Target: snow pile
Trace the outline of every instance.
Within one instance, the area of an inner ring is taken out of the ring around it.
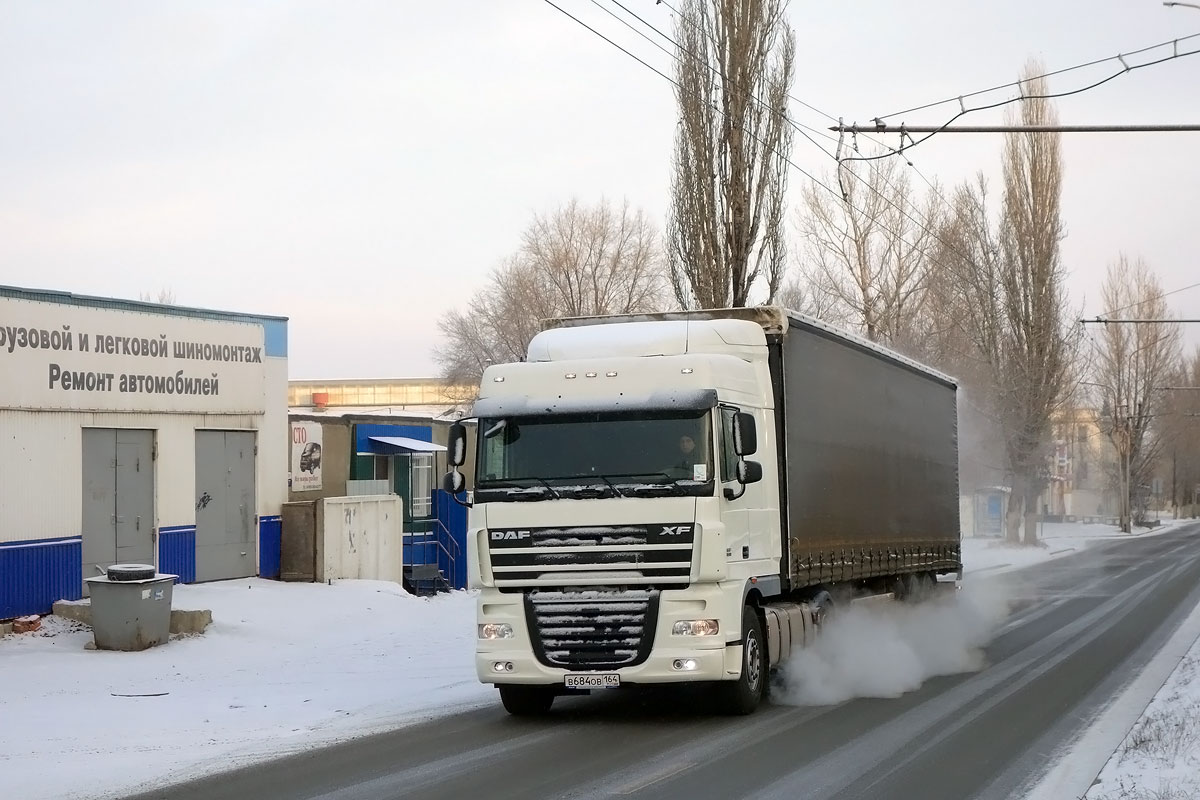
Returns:
[[[964,587],[960,592],[916,604],[898,602],[854,604],[836,611],[836,618],[824,627],[814,646],[795,651],[782,670],[782,686],[773,697],[778,702],[795,705],[828,705],[859,697],[896,697],[920,687],[924,681],[932,677],[979,670],[984,666],[982,650],[1009,612],[1008,592],[995,580]]]
[[[42,632],[0,639],[0,673],[8,690],[0,695],[0,795],[28,800],[125,794],[386,729],[474,705],[493,702],[494,690],[478,683],[474,671],[474,594],[457,592],[428,599],[411,596],[395,583],[369,581],[299,584],[247,579],[175,588],[175,608],[213,610],[213,622],[204,635],[173,639],[169,644],[137,653],[86,651],[91,629],[49,617]]]
[[[1136,800],[1156,798],[1200,798],[1200,641],[1199,639],[1146,709],[1085,796],[1087,800]]]

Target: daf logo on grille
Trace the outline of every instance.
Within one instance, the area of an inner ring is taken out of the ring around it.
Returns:
[[[529,530],[494,530],[490,532],[490,537],[492,541],[516,541],[529,539],[531,534]]]
[[[679,525],[677,526],[663,526],[660,535],[669,536],[682,536],[690,534],[692,531],[692,526],[688,525]]]

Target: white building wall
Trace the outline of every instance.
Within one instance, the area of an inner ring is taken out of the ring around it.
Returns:
[[[195,571],[196,435],[197,430],[255,431],[256,567],[262,572],[261,558],[271,558],[270,571],[277,569],[280,506],[287,496],[287,327],[284,319],[71,295],[58,292],[0,287],[0,617],[46,612],[55,599],[79,597],[83,515],[83,431],[89,428],[153,430],[154,434],[154,559],[166,559],[185,577]]]
[[[154,429],[157,454],[154,466],[156,527],[195,525],[195,432],[200,429],[257,431],[259,451],[256,461],[257,514],[278,515],[286,494],[286,407],[275,413],[261,415],[201,415],[0,411],[0,542],[55,538],[80,535],[82,520],[82,429],[88,428]],[[276,397],[285,397],[286,382]]]
[[[267,400],[264,414],[259,422],[259,450],[257,463],[258,505],[260,515],[279,515],[288,495],[287,476],[289,468],[289,431],[287,399],[288,385],[287,358],[266,358],[265,363],[265,389]]]

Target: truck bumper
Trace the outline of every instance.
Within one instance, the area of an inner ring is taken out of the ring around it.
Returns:
[[[619,674],[622,684],[642,684],[729,680],[740,677],[742,650],[741,644],[727,644],[727,638],[740,635],[740,617],[737,626],[726,627],[726,620],[721,620],[721,633],[713,637],[685,637],[671,635],[671,629],[676,620],[701,616],[720,618],[721,592],[712,586],[712,597],[707,600],[690,591],[664,591],[661,596],[653,646],[647,660],[635,666],[596,671],[603,674]],[[508,623],[514,634],[509,639],[477,640],[476,657],[477,676],[481,682],[495,684],[563,684],[565,676],[582,672],[547,666],[538,661],[534,653],[524,612],[522,595],[486,593],[478,598],[478,622]],[[677,662],[692,662],[682,670]],[[698,606],[708,609],[700,612]]]

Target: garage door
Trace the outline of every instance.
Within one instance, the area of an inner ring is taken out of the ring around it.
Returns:
[[[113,563],[155,563],[153,542],[154,514],[153,430],[99,429],[87,428],[82,431],[82,465],[83,493],[82,526],[83,574],[84,579],[102,574]]]
[[[255,433],[244,431],[196,431],[196,581],[209,581],[252,576],[256,574],[256,558]]]

